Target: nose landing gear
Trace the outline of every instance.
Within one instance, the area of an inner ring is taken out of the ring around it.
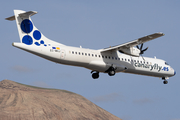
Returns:
[[[167,82],[166,77],[162,77],[162,80],[165,80],[163,82],[164,84],[168,84],[168,80]]]

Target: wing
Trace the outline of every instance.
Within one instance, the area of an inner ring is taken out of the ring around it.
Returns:
[[[101,50],[101,52],[104,52],[114,50],[129,49],[140,44],[144,43],[159,37],[164,36],[164,34],[159,32],[160,33],[156,33],[140,38],[133,41],[122,44],[115,46],[114,46],[107,48]]]

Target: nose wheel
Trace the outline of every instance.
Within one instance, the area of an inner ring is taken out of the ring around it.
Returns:
[[[164,84],[168,84],[168,82],[165,77],[162,77],[162,80],[165,80],[163,82]]]
[[[163,83],[166,84],[169,82],[166,80],[164,80]]]

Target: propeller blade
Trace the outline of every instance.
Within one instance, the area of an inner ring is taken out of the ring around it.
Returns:
[[[144,50],[145,52],[148,48],[148,47],[143,50],[142,51],[143,46],[143,42],[140,47],[140,49],[138,45],[136,46],[140,51],[140,55],[144,54]]]
[[[136,47],[139,49],[139,48],[138,44]]]
[[[141,51],[143,47],[143,43],[142,42],[140,49]]]
[[[148,48],[149,47],[145,48],[146,49],[142,50],[143,52],[147,50]]]

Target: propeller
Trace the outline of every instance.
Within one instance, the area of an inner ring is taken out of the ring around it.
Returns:
[[[143,46],[143,42],[140,47],[140,49],[138,45],[136,46],[140,51],[140,55],[144,54],[144,53],[148,48],[148,47],[142,50]]]
[[[140,49],[138,45],[136,47],[140,50],[140,54],[144,61],[145,61],[144,57],[141,55],[145,53],[144,52],[148,49],[148,47],[142,50],[143,46],[143,42],[140,47]]]

